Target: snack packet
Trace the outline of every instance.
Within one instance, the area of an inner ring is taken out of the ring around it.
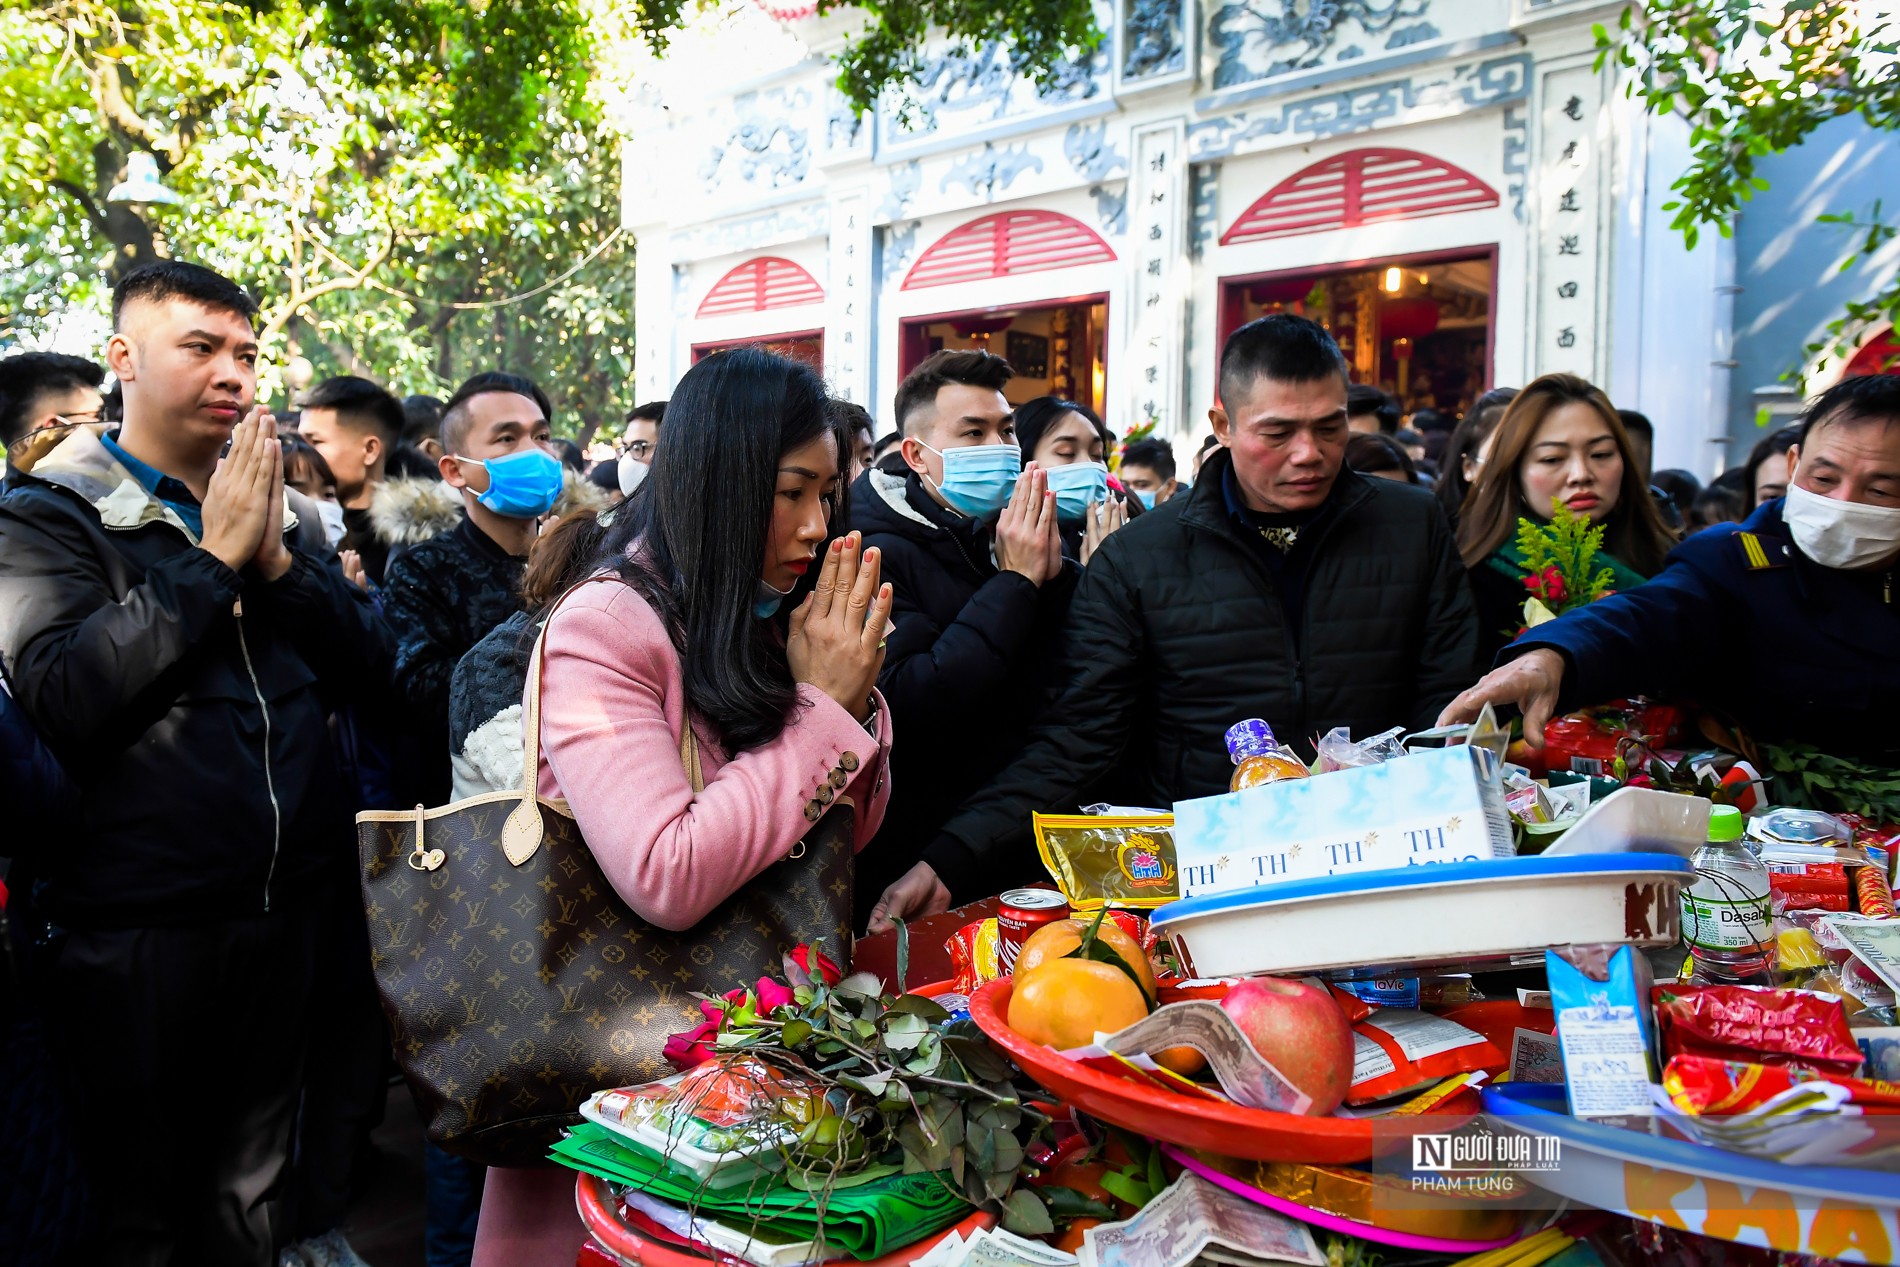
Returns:
[[[1849,1031],[1840,1000],[1808,991],[1737,985],[1660,984],[1652,990],[1665,1058],[1683,1054],[1730,1060],[1743,1060],[1773,1066],[1792,1066],[1848,1075],[1858,1069],[1865,1058]]]
[[[945,941],[945,950],[950,959],[953,971],[953,992],[965,996],[973,995],[978,987],[1002,975],[998,922],[995,916],[965,925]]]
[[[1353,1025],[1355,1052],[1353,1081],[1347,1096],[1348,1105],[1359,1105],[1415,1090],[1454,1075],[1481,1070],[1496,1074],[1508,1067],[1508,1058],[1482,1034],[1455,1022],[1415,1010],[1386,1008]]]
[[[1796,1067],[1773,1066],[1687,1054],[1672,1056],[1663,1074],[1663,1086],[1673,1103],[1684,1112],[1694,1114],[1736,1114],[1755,1108],[1797,1084],[1820,1081],[1848,1089],[1851,1101],[1865,1112],[1880,1114],[1900,1113],[1900,1084],[1866,1079]]]
[[[1099,815],[1049,815],[1037,813],[1033,817],[1038,852],[1044,866],[1075,912],[1093,912],[1104,905],[1145,910],[1172,902],[1179,897],[1171,814],[1120,816]]]
[[[1862,915],[1879,919],[1893,919],[1896,913],[1894,895],[1885,873],[1876,865],[1867,865],[1855,869],[1853,876],[1853,891],[1857,910]]]

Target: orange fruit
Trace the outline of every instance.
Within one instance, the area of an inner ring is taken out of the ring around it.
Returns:
[[[1055,1248],[1074,1255],[1080,1255],[1084,1247],[1086,1230],[1101,1224],[1102,1220],[1090,1217],[1078,1217],[1070,1221],[1054,1243]]]
[[[1208,1067],[1204,1056],[1195,1047],[1181,1046],[1166,1049],[1153,1054],[1154,1061],[1164,1068],[1185,1077],[1192,1077]]]
[[[1052,922],[1037,930],[1026,940],[1017,957],[1014,973],[1018,978],[1051,960],[1065,957],[1078,948],[1092,920],[1074,918]],[[1153,969],[1139,944],[1112,920],[1104,919],[1097,930],[1097,940],[1110,948],[1134,971],[1150,1004],[1157,998],[1157,991]]]
[[[1017,972],[1006,1018],[1011,1028],[1031,1041],[1064,1050],[1089,1044],[1097,1031],[1115,1032],[1148,1016],[1150,1003],[1139,986],[1114,965],[1089,960],[1058,958],[1042,962],[1026,974]]]

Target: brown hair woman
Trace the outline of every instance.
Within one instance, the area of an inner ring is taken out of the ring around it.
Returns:
[[[1627,433],[1606,395],[1586,380],[1569,374],[1550,374],[1533,381],[1516,396],[1500,420],[1483,463],[1465,501],[1456,536],[1478,608],[1483,650],[1492,655],[1521,630],[1528,569],[1516,543],[1519,519],[1549,522],[1559,504],[1605,528],[1604,544],[1595,566],[1612,568],[1615,590],[1631,589],[1659,571],[1673,540],[1648,495]]]

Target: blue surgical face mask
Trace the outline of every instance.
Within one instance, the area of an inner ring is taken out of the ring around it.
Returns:
[[[919,441],[920,445],[943,459],[943,480],[937,487],[946,502],[965,515],[979,517],[1001,510],[1008,502],[1022,467],[1021,448],[1014,444],[960,446],[941,451]]]
[[[780,591],[761,579],[757,583],[754,610],[755,619],[768,620],[776,615],[784,602],[791,594],[791,590]]]
[[[1154,510],[1156,503],[1157,494],[1155,490],[1131,490],[1145,510]]]
[[[1100,462],[1085,462],[1048,468],[1048,489],[1055,494],[1058,520],[1078,523],[1084,519],[1091,504],[1106,501],[1108,496],[1107,467]]]
[[[536,444],[522,451],[482,461],[455,455],[457,461],[482,466],[489,474],[489,488],[476,496],[479,503],[495,513],[509,518],[534,519],[550,513],[562,489],[563,469],[560,460]]]

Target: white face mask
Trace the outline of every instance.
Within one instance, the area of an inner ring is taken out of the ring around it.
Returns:
[[[346,533],[344,510],[340,503],[329,501],[316,501],[316,508],[329,546],[334,549]]]
[[[1783,504],[1783,517],[1800,552],[1823,566],[1842,569],[1868,568],[1881,563],[1900,553],[1900,508],[1883,507],[1825,497],[1790,483]]]
[[[637,459],[630,454],[626,454],[619,459],[617,467],[617,482],[623,496],[630,496],[646,479],[650,469],[649,464]]]

